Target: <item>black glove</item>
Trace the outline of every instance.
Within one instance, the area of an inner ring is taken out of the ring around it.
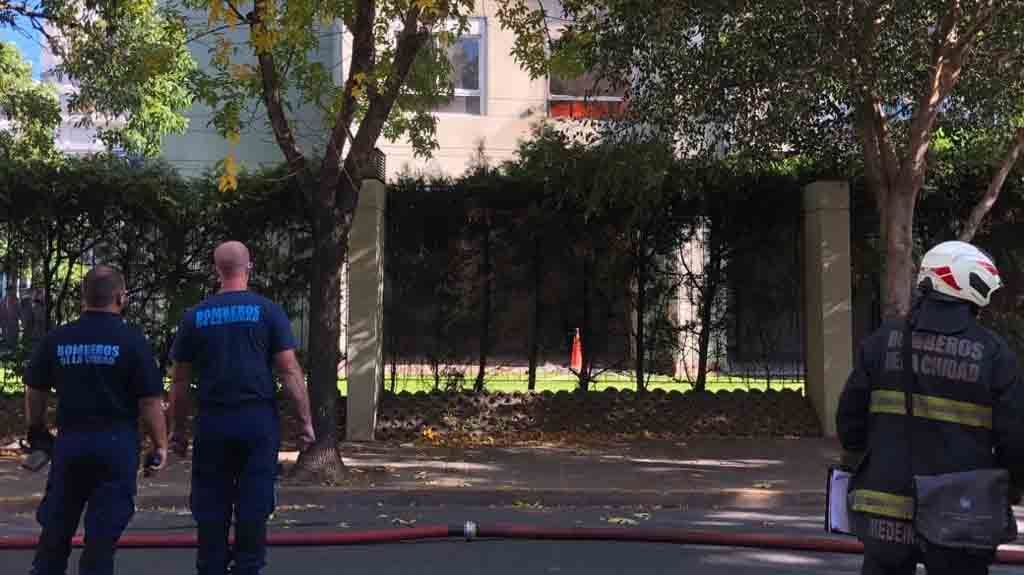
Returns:
[[[55,438],[46,428],[40,427],[38,428],[29,428],[27,435],[27,441],[26,450],[30,452],[38,451],[42,451],[48,456],[52,456],[55,440]]]
[[[26,458],[22,462],[22,467],[30,471],[35,472],[40,470],[48,464],[52,456],[55,439],[45,428],[33,428],[28,431],[26,441],[23,442],[23,447],[27,454]]]
[[[841,453],[840,458],[840,469],[851,472],[855,471],[860,464],[865,453],[864,451],[853,451],[844,449]]]

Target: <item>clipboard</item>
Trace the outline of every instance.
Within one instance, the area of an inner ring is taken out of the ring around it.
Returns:
[[[828,469],[826,488],[826,505],[824,526],[826,533],[854,536],[848,511],[847,497],[849,490],[850,483],[853,477],[853,473],[847,469],[841,467],[833,466]]]

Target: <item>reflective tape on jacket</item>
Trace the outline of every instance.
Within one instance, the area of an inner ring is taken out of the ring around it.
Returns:
[[[854,511],[898,519],[909,520],[913,518],[914,510],[914,502],[911,497],[866,489],[858,489],[852,491],[849,496],[849,508]]]
[[[914,416],[926,419],[988,429],[992,429],[992,408],[988,406],[938,397],[918,394],[912,394]],[[900,391],[882,390],[875,390],[871,395],[870,412],[898,415],[906,415],[904,393]]]

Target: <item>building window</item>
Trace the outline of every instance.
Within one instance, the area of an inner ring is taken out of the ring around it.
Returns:
[[[484,113],[485,59],[485,28],[483,19],[470,19],[469,30],[457,39],[448,49],[448,58],[452,68],[451,80],[454,88],[453,95],[449,101],[436,109],[437,113],[446,113],[480,115]]]
[[[606,118],[621,114],[624,109],[625,87],[614,87],[606,80],[598,81],[593,73],[586,73],[578,77],[573,78],[552,74],[549,79],[549,116],[555,118],[568,118],[577,119],[586,118],[595,119]]]

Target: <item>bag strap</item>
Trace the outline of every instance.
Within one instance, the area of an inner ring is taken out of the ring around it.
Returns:
[[[916,380],[912,360],[912,343],[913,323],[911,311],[907,316],[903,331],[901,360],[902,368],[902,384],[905,402],[905,419],[908,462],[911,469],[911,476],[913,476],[913,450],[912,446],[913,430],[913,401],[912,396]]]

